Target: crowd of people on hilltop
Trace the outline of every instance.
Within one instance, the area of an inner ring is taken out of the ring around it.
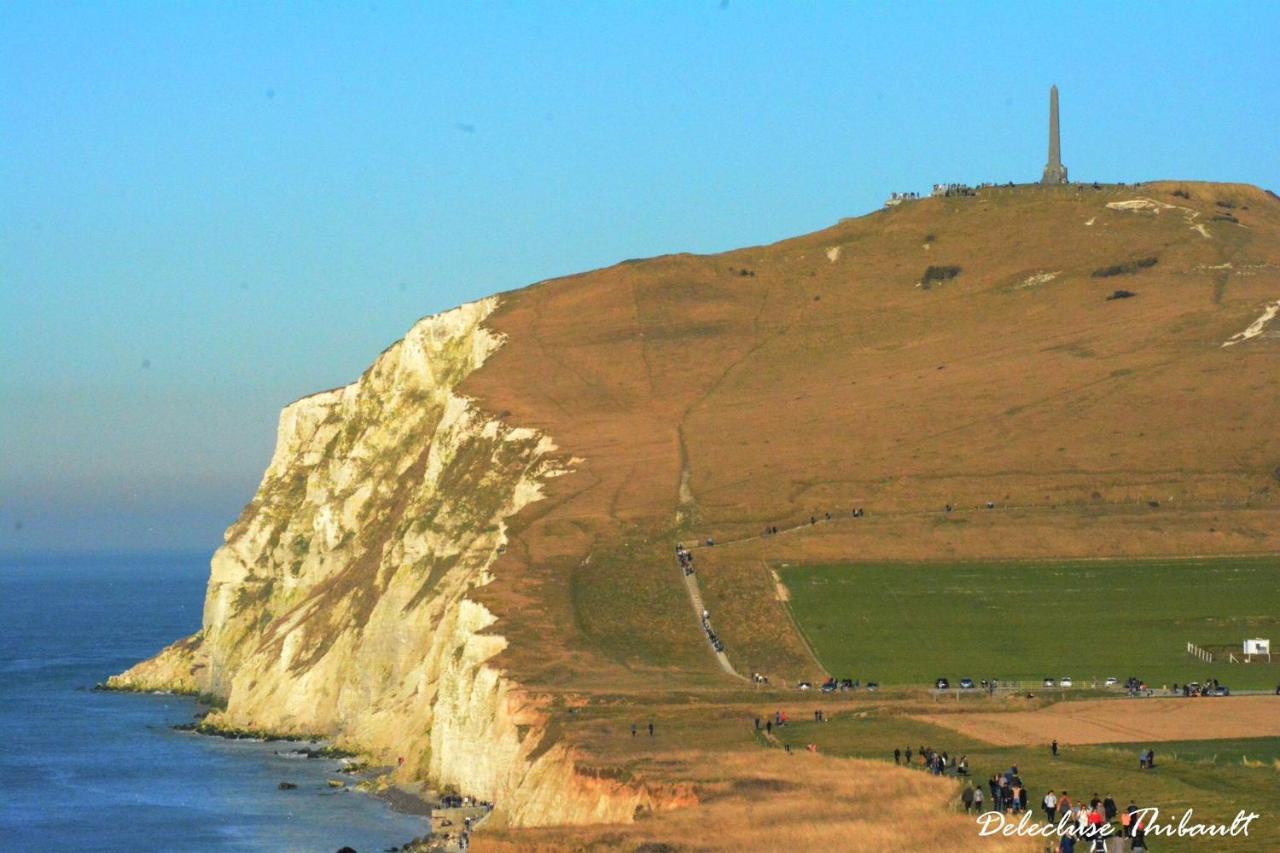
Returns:
[[[978,194],[976,189],[965,184],[961,183],[939,183],[932,186],[931,196],[938,197],[971,196]]]

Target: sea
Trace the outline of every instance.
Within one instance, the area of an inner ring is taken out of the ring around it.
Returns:
[[[208,555],[0,558],[0,851],[336,851],[347,845],[361,853],[386,850],[429,832],[425,818],[398,813],[376,797],[328,787],[340,764],[289,754],[301,744],[225,740],[176,730],[173,726],[191,722],[200,709],[191,697],[94,692],[94,685],[199,628],[208,566]],[[280,781],[297,784],[297,790],[278,790]]]

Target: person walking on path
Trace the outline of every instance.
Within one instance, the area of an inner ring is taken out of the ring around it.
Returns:
[[[980,785],[974,787],[972,803],[975,814],[982,814],[982,809],[984,796],[983,791]]]
[[[894,759],[895,765],[899,765],[901,762],[901,756],[902,754],[900,748],[894,748]]]
[[[1051,756],[1055,759],[1058,755],[1059,747],[1058,742],[1055,738],[1051,744]]]
[[[1114,821],[1118,811],[1117,805],[1112,796],[1108,793],[1103,801],[1103,809],[1106,822],[1110,823]]]
[[[972,784],[968,784],[962,792],[961,798],[966,815],[970,813],[972,809],[974,801],[974,789]]]
[[[1145,839],[1146,831],[1140,820],[1136,822],[1132,829],[1132,843],[1131,850],[1135,853],[1145,853],[1148,849]]]
[[[633,738],[637,736],[638,731],[637,729],[637,725],[633,723],[631,726],[631,734]]]
[[[1042,808],[1046,816],[1047,822],[1052,823],[1056,822],[1057,810],[1057,798],[1053,790],[1050,790],[1044,797],[1042,801]]]
[[[655,728],[654,724],[651,720],[648,724],[648,732],[650,737],[654,737]]]

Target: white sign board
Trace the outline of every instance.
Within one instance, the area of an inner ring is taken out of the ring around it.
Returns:
[[[1247,655],[1270,655],[1270,639],[1255,638],[1257,639],[1245,639],[1243,646],[1243,652]]]

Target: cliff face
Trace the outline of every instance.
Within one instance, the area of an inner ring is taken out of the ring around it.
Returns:
[[[498,803],[498,819],[521,825],[630,819],[638,809],[687,803],[675,782],[608,736],[634,722],[635,702],[674,688],[739,703],[739,682],[722,677],[670,558],[671,541],[742,541],[700,557],[703,602],[720,626],[745,626],[727,650],[737,669],[798,679],[814,669],[761,564],[786,561],[1259,553],[1280,548],[1280,432],[1274,305],[1280,297],[1280,199],[1250,186],[1169,183],[1135,186],[985,187],[976,196],[918,200],[787,241],[711,256],[663,256],[546,282],[422,321],[352,385],[298,401],[282,413],[278,448],[258,492],[214,558],[202,631],[115,680],[116,687],[203,690],[227,698],[224,725],[325,733],[400,767],[399,777],[448,784]],[[867,521],[808,525],[828,512],[848,520],[853,507],[867,507]],[[756,538],[767,525],[802,527],[791,536]]]
[[[324,733],[394,765],[400,780],[427,779],[496,802],[496,819],[519,825],[629,819],[648,799],[639,793],[577,776],[565,745],[545,745],[546,726],[541,702],[488,663],[507,645],[492,613],[467,595],[492,580],[490,568],[506,542],[505,519],[540,497],[543,482],[568,470],[549,437],[488,418],[455,390],[503,341],[481,324],[498,304],[493,297],[421,321],[351,385],[298,400],[281,414],[276,451],[256,494],[213,557],[201,632],[110,681],[121,689],[180,689],[225,697],[226,709],[210,718],[216,724],[277,732]]]

